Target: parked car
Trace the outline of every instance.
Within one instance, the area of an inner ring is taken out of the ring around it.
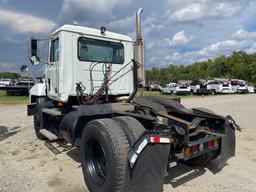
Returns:
[[[178,84],[174,92],[175,94],[179,95],[186,94],[190,94],[191,92],[191,88],[189,84]]]
[[[249,82],[247,82],[247,85],[248,93],[255,93],[255,87]]]
[[[233,79],[230,81],[232,88],[232,90],[236,93],[248,93],[248,83],[246,81],[238,79]]]
[[[226,94],[231,94],[236,92],[232,89],[232,86],[230,82],[231,81],[224,81],[223,80],[222,85],[221,93]]]
[[[221,93],[222,89],[222,83],[218,80],[209,80],[208,83],[208,85],[212,91],[212,94],[217,94]]]
[[[162,89],[162,87],[158,84],[151,84],[149,89],[151,90],[149,91],[161,91]]]
[[[242,93],[240,94],[244,93],[248,93],[248,86],[245,84],[241,85],[239,85],[237,91],[237,93]]]
[[[168,83],[170,84],[166,84],[164,88],[162,88],[162,93],[165,94],[172,94],[176,92],[176,90],[177,84],[175,83]]]
[[[12,84],[11,83],[11,79],[6,79],[2,78],[4,79],[0,79],[0,87],[4,87],[4,86]]]
[[[199,79],[201,80],[196,80],[192,81],[190,85],[191,89],[191,93],[196,94],[209,94],[213,93],[213,89],[212,91],[211,86],[212,85],[208,84],[208,81],[203,79]]]
[[[24,86],[28,86],[32,87],[34,85],[34,81],[29,79],[23,78],[24,79],[19,79],[16,84],[17,85]]]

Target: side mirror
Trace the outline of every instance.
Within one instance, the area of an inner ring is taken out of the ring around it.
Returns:
[[[31,38],[30,41],[30,46],[31,52],[30,50],[31,54],[30,57],[30,61],[32,65],[38,65],[40,62],[40,60],[38,56],[38,40],[36,39]]]
[[[27,65],[21,65],[20,67],[20,71],[24,73],[28,72],[28,68]]]
[[[40,60],[38,56],[31,56],[30,61],[32,65],[36,65],[40,64]]]

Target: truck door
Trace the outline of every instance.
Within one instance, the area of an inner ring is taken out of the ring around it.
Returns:
[[[59,39],[60,38],[56,37],[52,39],[50,43],[50,49],[49,64],[47,67],[47,90],[50,96],[52,96],[57,97],[59,92],[59,51],[60,53]]]

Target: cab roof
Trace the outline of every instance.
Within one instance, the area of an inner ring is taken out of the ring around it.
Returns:
[[[112,32],[106,31],[103,35],[100,30],[101,29],[97,29],[91,28],[75,25],[68,25],[66,24],[59,28],[55,31],[53,32],[51,36],[56,35],[54,34],[58,33],[62,31],[65,31],[73,33],[80,33],[84,35],[88,35],[98,37],[103,37],[105,38],[117,40],[124,41],[132,42],[133,40],[128,36]]]

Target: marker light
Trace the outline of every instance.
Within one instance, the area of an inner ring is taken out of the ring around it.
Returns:
[[[64,103],[63,102],[59,102],[57,103],[59,107],[63,107],[64,105]]]
[[[213,141],[213,146],[216,147],[220,144],[219,143],[217,139]]]
[[[153,143],[171,143],[171,142],[170,138],[162,137],[150,137],[150,142]]]
[[[192,153],[197,153],[198,151],[198,146],[193,146],[192,149]]]
[[[105,26],[103,26],[100,28],[101,34],[104,34],[106,31],[107,30]]]
[[[191,156],[190,155],[190,148],[188,147],[187,146],[184,150],[184,155],[187,157]]]
[[[213,146],[213,141],[209,141],[208,144],[208,148],[212,148]]]
[[[151,142],[154,143],[160,143],[160,138],[158,137],[151,137]]]

